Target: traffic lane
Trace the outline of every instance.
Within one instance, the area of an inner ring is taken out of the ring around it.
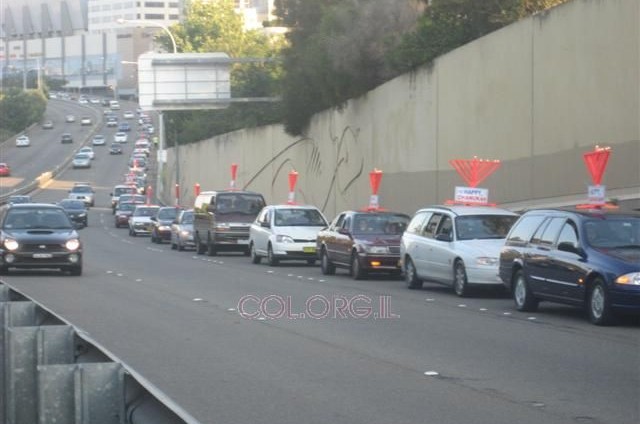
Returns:
[[[561,331],[547,324],[523,319],[507,318],[445,302],[429,303],[415,297],[415,293],[396,286],[385,290],[391,294],[392,310],[401,316],[395,320],[330,320],[271,320],[266,323],[271,331],[284,332],[292,336],[290,348],[294,351],[297,343],[318,342],[383,364],[412,370],[410,374],[422,376],[425,371],[437,371],[444,380],[460,389],[488,396],[492,401],[478,407],[476,412],[495,408],[492,402],[505,402],[526,409],[544,408],[545,422],[577,416],[609,422],[634,422],[638,412],[622,393],[637,394],[637,376],[625,366],[636,361],[633,342],[625,347],[614,337],[608,340],[588,331],[582,332],[560,326]],[[218,320],[218,314],[236,314],[238,300],[248,292],[261,297],[275,293],[303,299],[316,295],[329,296],[339,290],[342,295],[353,296],[371,291],[367,283],[334,277],[323,282],[304,280],[285,269],[249,266],[246,258],[227,256],[208,258],[185,253],[181,255],[149,244],[148,239],[130,238],[116,231],[108,231],[111,239],[92,247],[101,252],[101,263],[107,257],[120,255],[130,258],[138,257],[142,263],[153,263],[153,272],[147,274],[148,268],[137,272],[128,261],[121,261],[120,272],[111,271],[121,278],[134,274],[128,281],[134,281],[142,303],[156,296],[165,313],[177,298],[196,309],[211,310],[211,319]],[[248,348],[241,341],[248,334],[234,333],[236,337],[223,338],[227,347],[221,352],[214,351],[217,365],[212,364],[214,375],[200,376],[197,371],[185,380],[178,375],[167,374],[162,361],[148,358],[143,341],[139,347],[129,349],[132,340],[121,341],[117,333],[103,335],[110,340],[107,345],[126,345],[115,352],[161,387],[171,387],[171,395],[184,405],[194,412],[207,407],[206,395],[199,403],[191,395],[182,400],[184,392],[191,393],[192,379],[204,378],[201,389],[208,394],[207,381],[215,380],[215,373],[228,372],[227,367],[242,367],[235,356],[239,350]],[[270,381],[286,381],[286,374],[299,375],[311,371],[291,368],[270,355],[254,357],[253,361],[276,361],[283,371],[271,370],[267,376],[256,376],[265,387]],[[614,398],[584,399],[584,388],[602,390],[600,378],[604,374],[620,389]],[[131,318],[142,326],[155,321],[153,307],[146,311],[136,311]],[[182,343],[179,334],[183,324],[171,321],[173,336],[165,335],[169,347]],[[225,394],[235,399],[238,395],[233,384],[226,382],[216,397],[227,401]],[[202,329],[189,333],[199,342],[214,333],[205,324]],[[319,395],[334,393],[349,397],[332,385],[338,382],[332,381],[321,388]],[[388,399],[386,405],[400,405],[414,398]],[[231,421],[238,412],[225,407],[225,421]],[[359,390],[365,393],[371,378],[354,374],[353,378],[369,382]],[[212,348],[206,344],[189,346],[187,350]],[[157,255],[173,255],[172,261],[157,260]],[[454,414],[437,418],[454,421],[461,418]],[[324,375],[327,371],[320,367],[311,372]],[[602,361],[601,356],[612,358],[613,365]],[[420,415],[426,411],[412,409],[409,413]],[[584,354],[576,359],[573,348]],[[205,417],[218,415],[206,409]],[[613,353],[603,346],[615,346]],[[169,354],[168,358],[181,354],[177,351]],[[354,291],[353,283],[363,284]],[[561,398],[554,397],[554,393],[563,393]],[[316,363],[318,358],[304,358]],[[375,393],[363,397],[375,398]],[[198,361],[197,357],[184,362]],[[377,295],[378,288],[369,295]]]
[[[390,299],[390,307],[403,323],[399,331],[379,334],[375,331],[336,333],[323,326],[314,329],[315,336],[324,331],[321,338],[345,344],[363,340],[362,349],[386,360],[398,361],[416,368],[421,366],[420,352],[429,352],[430,364],[445,375],[457,379],[478,390],[495,390],[518,402],[530,402],[552,411],[586,419],[599,419],[603,422],[638,422],[640,417],[637,403],[640,393],[638,384],[640,380],[638,350],[640,343],[637,319],[624,319],[619,327],[595,327],[586,321],[582,312],[571,307],[542,303],[541,314],[522,314],[513,310],[511,299],[489,297],[487,293],[476,299],[460,299],[448,289],[433,284],[423,291],[406,291],[401,282],[376,279],[369,281],[355,281],[343,276],[326,278],[316,268],[303,266],[271,268],[264,266],[268,276],[281,276],[295,284],[329,285],[332,294],[346,294],[347,298],[362,293],[375,301],[386,292]],[[233,269],[237,262],[238,269],[249,266],[245,257],[220,257],[213,259]],[[294,315],[305,309],[299,300]],[[407,306],[417,302],[421,307],[415,310]],[[597,397],[585,397],[585,393],[598,393]],[[607,383],[612,390],[603,389],[603,380]]]
[[[160,388],[203,422],[245,423],[249,420],[286,423],[311,422],[335,422],[364,423],[388,421],[413,423],[431,417],[440,422],[468,422],[489,423],[512,422],[512,416],[519,416],[521,422],[563,422],[541,411],[497,398],[493,395],[466,389],[446,379],[428,378],[415,370],[315,338],[304,329],[293,331],[281,328],[272,322],[243,320],[235,313],[208,302],[195,302],[179,290],[169,290],[144,276],[145,268],[130,274],[105,267],[104,262],[114,254],[118,264],[122,256],[142,251],[139,245],[124,243],[119,249],[111,244],[100,250],[100,264],[89,260],[83,279],[63,278],[55,279],[55,285],[44,283],[30,276],[9,276],[9,283],[18,285],[25,293],[46,298],[49,306],[86,330],[95,338]],[[469,409],[456,408],[462,395]],[[208,263],[198,263],[201,267],[195,271],[207,271]],[[88,233],[100,231],[89,228]]]
[[[28,134],[30,138],[31,146],[18,148],[14,143],[4,144],[0,150],[0,161],[6,162],[11,166],[14,177],[21,179],[10,186],[4,186],[0,188],[0,194],[4,194],[21,185],[29,183],[44,172],[52,170],[65,161],[74,150],[78,148],[82,141],[87,139],[94,126],[80,126],[79,120],[75,123],[64,124],[64,115],[72,111],[76,114],[82,113],[86,115],[98,116],[95,110],[81,105],[52,100],[47,103],[47,107],[44,120],[51,119],[54,123],[54,130],[43,130],[38,123]],[[60,135],[64,132],[70,132],[74,138],[74,143],[66,145],[60,143]]]

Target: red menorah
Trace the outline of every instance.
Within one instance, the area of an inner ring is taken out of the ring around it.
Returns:
[[[499,160],[485,160],[475,157],[472,159],[456,159],[448,161],[451,165],[465,181],[469,187],[475,187],[479,184],[499,168],[501,164]]]
[[[617,205],[605,202],[605,188],[601,186],[602,179],[607,166],[611,151],[611,147],[601,147],[596,145],[594,150],[583,154],[583,158],[588,171],[591,177],[594,187],[589,187],[588,204],[580,204],[576,206],[579,209],[616,209]]]
[[[601,185],[602,178],[606,169],[611,150],[611,147],[599,147],[597,144],[594,150],[583,154],[583,158],[592,179],[592,182],[596,185]]]

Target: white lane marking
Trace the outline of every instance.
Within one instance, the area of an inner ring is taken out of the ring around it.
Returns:
[[[440,374],[436,371],[427,371],[423,373],[425,374],[423,375],[428,376],[437,376]]]
[[[503,315],[508,316],[512,315],[512,313],[510,312],[504,312]]]
[[[433,302],[436,300],[433,298],[428,298],[424,300],[427,302]]]
[[[200,302],[204,300],[201,298],[193,298],[192,300],[195,302]]]
[[[465,304],[458,304],[457,306],[461,308],[465,308],[468,306]]]

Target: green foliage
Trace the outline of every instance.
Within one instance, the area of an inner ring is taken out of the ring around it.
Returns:
[[[32,124],[40,121],[44,114],[46,107],[46,99],[41,92],[34,90],[25,91],[15,88],[9,88],[0,101],[0,127],[13,133],[14,134],[24,130]]]
[[[563,0],[406,0],[383,1],[371,0],[275,0],[276,13],[281,24],[290,27],[289,39],[290,45],[284,52],[283,106],[285,113],[285,128],[291,135],[300,135],[305,131],[313,114],[330,107],[340,107],[349,99],[363,94],[386,81],[430,62],[437,57],[462,45],[533,13],[567,1]]]
[[[259,58],[276,59],[286,40],[270,38],[255,30],[244,31],[242,16],[234,12],[234,0],[224,0],[212,1],[194,0],[186,4],[184,21],[169,28],[174,37],[179,52],[223,52],[234,58]],[[193,142],[238,129],[280,122],[283,116],[280,105],[269,103],[234,103],[226,109],[220,110],[188,111],[172,112],[167,114],[167,137],[175,135],[181,144]],[[277,61],[269,61],[262,63],[234,64],[231,73],[231,89],[232,97],[277,97],[280,93],[282,69],[281,63]],[[160,32],[157,38],[167,51],[172,51],[173,47],[168,35]]]

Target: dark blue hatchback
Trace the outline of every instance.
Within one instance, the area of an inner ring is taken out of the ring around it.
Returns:
[[[587,311],[591,322],[598,325],[605,325],[613,322],[617,312],[640,313],[640,214],[631,212],[626,213],[597,210],[584,211],[561,209],[530,210],[523,214],[510,231],[500,254],[499,274],[504,284],[512,292],[517,310],[525,311],[536,310],[540,301],[552,301],[584,307]]]

